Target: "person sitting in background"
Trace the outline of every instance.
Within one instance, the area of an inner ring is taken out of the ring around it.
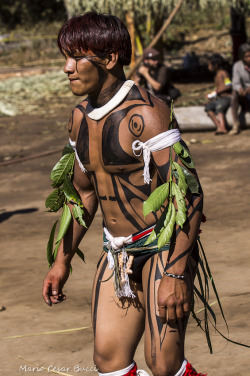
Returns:
[[[213,54],[209,59],[208,64],[208,69],[215,74],[214,82],[215,84],[215,90],[207,95],[207,97],[210,101],[205,105],[205,110],[216,126],[216,135],[223,134],[227,134],[226,120],[225,116],[231,102],[231,86],[232,88],[229,72],[225,68],[225,62],[221,55],[217,54]]]
[[[238,118],[238,114],[239,104],[242,108],[241,114],[244,115],[244,112],[250,112],[250,43],[243,43],[239,48],[239,58],[240,60],[233,64],[233,68],[232,89],[233,87],[231,107],[233,120],[233,127],[229,134],[234,136],[240,132],[240,123]]]
[[[143,52],[144,61],[143,65],[139,69],[136,74],[135,81],[137,85],[145,87],[149,91],[158,98],[170,105],[171,101],[177,99],[181,94],[179,90],[173,86],[168,68],[164,64],[160,62],[160,52],[153,48],[148,48]]]

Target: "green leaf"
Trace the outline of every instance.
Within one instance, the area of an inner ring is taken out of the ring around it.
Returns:
[[[52,192],[47,198],[45,202],[45,207],[51,209],[48,211],[56,212],[62,207],[65,199],[65,196],[62,188],[58,188]]]
[[[74,153],[74,150],[72,146],[68,143],[64,148],[62,154],[63,157],[65,154],[69,154]]]
[[[84,263],[87,263],[85,261],[85,257],[82,251],[78,248],[76,251],[77,255],[81,258]],[[112,274],[113,276],[113,273]]]
[[[179,157],[183,164],[189,168],[194,169],[195,167],[195,165],[191,157],[185,158],[185,159],[180,156]]]
[[[52,185],[54,188],[60,187],[63,182],[65,178],[70,172],[74,164],[75,156],[74,152],[70,154],[65,154],[54,167],[51,172],[51,173],[50,177],[53,182]]]
[[[186,181],[189,189],[192,194],[199,194],[199,184],[196,178],[186,169],[184,168],[186,167],[181,166],[181,168],[185,176]]]
[[[186,195],[187,189],[188,187],[184,173],[181,167],[178,163],[174,162],[173,163],[174,167],[177,171],[178,175],[178,185],[183,194]]]
[[[54,224],[51,230],[51,231],[48,243],[47,244],[47,260],[50,268],[52,266],[54,261],[53,254],[53,250],[54,240],[55,232],[58,221],[58,219]]]
[[[81,225],[85,227],[86,229],[87,227],[87,226],[83,218],[83,216],[84,212],[82,208],[75,204],[73,208],[72,207],[72,212],[74,217],[79,223]]]
[[[169,203],[167,213],[163,224],[164,228],[167,227],[168,224],[170,220],[172,211],[172,205],[170,204]],[[161,230],[160,231],[161,233]]]
[[[161,207],[163,205],[169,194],[169,183],[166,183],[156,188],[146,201],[143,204],[143,212],[145,218],[151,211],[157,212]]]
[[[182,212],[186,213],[186,203],[184,198],[178,185],[174,182],[173,183],[173,192],[176,198],[178,209],[179,210],[184,211]]]
[[[66,176],[64,181],[63,184],[64,193],[66,197],[69,202],[77,203],[78,205],[82,207],[83,205],[80,198],[79,197],[76,190],[75,189],[73,184],[71,180]]]
[[[183,158],[184,158],[184,159],[189,157],[190,159],[191,157],[191,156],[187,148],[185,148],[179,141],[173,145],[173,148],[176,154],[177,154]]]
[[[56,245],[55,250],[54,248],[53,258],[55,262],[55,260],[57,255],[58,249],[60,245],[61,241],[59,241]]]
[[[71,215],[70,209],[69,209],[68,205],[64,204],[63,211],[60,222],[60,225],[57,237],[56,243],[57,243],[63,238],[67,231],[71,221],[72,216]]]
[[[169,242],[173,233],[173,231],[175,223],[175,218],[176,214],[174,205],[171,201],[170,206],[171,204],[171,217],[169,222],[166,228],[164,228],[164,229],[160,235],[158,241],[158,249],[160,250],[165,244]]]
[[[144,245],[148,245],[154,241],[156,240],[157,236],[155,230],[153,230],[148,238],[144,244]]]
[[[184,164],[188,167],[191,168],[195,168],[195,165],[193,161],[190,153],[188,149],[183,146],[180,142],[178,142],[173,145],[173,148],[176,154],[178,155],[182,162]]]

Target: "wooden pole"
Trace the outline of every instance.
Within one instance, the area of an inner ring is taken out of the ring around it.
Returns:
[[[134,12],[131,10],[126,13],[126,24],[127,24],[131,39],[132,51],[131,62],[130,67],[133,68],[136,64],[136,57],[135,53],[136,49],[135,32],[134,19]]]
[[[183,2],[183,0],[180,0],[175,7],[157,34],[150,43],[147,47],[148,48],[152,48],[157,42],[161,37],[164,31],[165,31],[172,21],[172,20],[178,11],[180,7]],[[131,69],[128,73],[127,75],[127,79],[130,79],[134,73],[136,71],[143,60],[143,54],[138,60],[136,64]]]

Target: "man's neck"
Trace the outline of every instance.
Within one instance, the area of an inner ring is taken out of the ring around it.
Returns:
[[[98,94],[90,94],[89,97],[90,102],[93,108],[98,108],[103,106],[113,98],[114,96],[119,90],[125,81],[126,80],[125,76],[123,77],[115,80],[115,81],[105,88],[101,90]]]

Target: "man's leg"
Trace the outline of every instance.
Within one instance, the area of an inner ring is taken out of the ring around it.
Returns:
[[[146,361],[153,374],[159,376],[189,375],[184,362],[184,342],[186,326],[187,326],[188,316],[184,316],[182,320],[178,320],[175,325],[169,325],[161,323],[158,311],[157,296],[158,289],[163,273],[164,268],[167,262],[168,252],[163,252],[156,255],[149,260],[144,267],[143,272],[143,284],[144,298],[146,309],[145,340],[145,349]],[[190,273],[188,274],[187,281],[191,290],[193,289],[193,280],[196,270],[196,264],[192,257],[189,261],[190,269],[189,267]]]
[[[240,129],[240,125],[238,117],[239,100],[239,96],[237,92],[235,91],[234,90],[232,94],[231,105],[231,114],[232,112],[233,125],[232,130],[228,133],[231,135],[235,135],[239,133]]]
[[[143,307],[143,295],[141,289],[141,285],[131,284],[131,287],[136,296],[135,299],[128,298],[120,299],[116,298],[113,283],[113,277],[106,281],[110,276],[113,271],[108,269],[107,255],[104,254],[99,263],[93,286],[92,313],[92,320],[94,332],[94,360],[95,364],[101,373],[107,373],[125,369],[133,363],[134,353],[144,331],[145,315]]]
[[[220,123],[219,119],[218,119],[213,111],[208,111],[207,113],[208,115],[214,123],[216,126],[216,130],[215,134],[220,131]]]

